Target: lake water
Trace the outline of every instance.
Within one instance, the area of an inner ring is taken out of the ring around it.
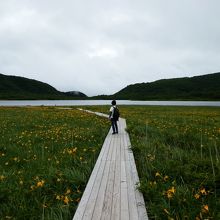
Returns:
[[[111,100],[28,100],[16,101],[18,100],[10,101],[6,101],[0,100],[0,106],[75,106],[96,105],[109,105],[111,104]],[[220,107],[220,101],[139,101],[121,100],[117,100],[117,104],[120,105],[145,105],[170,106],[215,106]]]

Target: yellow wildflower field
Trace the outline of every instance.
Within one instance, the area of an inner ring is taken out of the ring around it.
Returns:
[[[17,108],[2,107],[0,110],[0,138],[1,136],[0,146],[0,219],[72,219],[77,205],[80,199],[96,160],[105,137],[109,128],[109,123],[106,119],[80,111],[75,108],[67,110],[50,107],[27,107]]]
[[[220,219],[220,107],[214,107],[153,106],[118,106],[120,112],[120,116],[127,119],[127,127],[131,140],[131,147],[133,151],[140,180],[139,190],[143,191],[149,217],[151,219],[159,220],[170,219],[180,220],[184,219],[188,220],[195,219]],[[88,107],[88,109],[98,111],[108,112],[109,107]]]

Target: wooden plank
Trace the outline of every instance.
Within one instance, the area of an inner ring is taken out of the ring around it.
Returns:
[[[104,176],[105,176],[106,170],[104,169],[108,169],[109,165],[110,164],[105,162],[107,161],[103,161],[102,159],[100,168],[95,180],[95,184],[94,184],[91,192],[90,195],[89,199],[86,205],[85,211],[83,216],[83,220],[90,220],[94,210],[95,205],[99,190],[101,184]]]
[[[111,160],[116,160],[117,158],[116,152],[117,150],[117,146],[120,146],[120,140],[119,135],[113,135],[112,139],[113,139],[112,147],[113,149],[112,156]]]
[[[128,198],[127,191],[128,190],[127,185],[126,173],[125,166],[125,162],[123,159],[121,162],[121,196],[120,201],[121,199],[121,206],[120,204],[121,210],[121,220],[128,220],[130,219],[129,216]]]
[[[105,193],[108,179],[110,166],[110,161],[105,161],[106,163],[105,172],[103,173],[103,177],[102,182],[100,186],[99,192],[97,198],[97,199],[94,205],[94,211],[92,215],[91,214],[90,219],[95,220],[99,220],[101,219],[103,204],[104,204],[103,202],[105,197]]]
[[[106,191],[109,175],[109,170],[113,168],[110,168],[112,155],[112,150],[109,149],[108,154],[105,160],[107,164],[102,181],[102,183],[101,183],[98,195],[94,209],[93,217],[92,219],[96,220],[101,219],[103,206],[104,206],[104,200],[106,196]],[[109,135],[111,140],[111,144],[113,144],[112,137],[109,133]],[[104,160],[103,158],[102,160]]]
[[[130,152],[131,152],[127,143],[126,138],[127,138],[126,133],[124,133],[123,138],[122,142],[123,140],[123,142],[125,154],[125,161],[128,161],[129,160],[129,156]]]
[[[116,136],[111,136],[111,152],[110,150],[108,156],[105,160],[110,161],[110,169],[108,178],[106,183],[103,184],[103,188],[105,188],[105,193],[103,189],[100,189],[99,196],[96,203],[96,207],[98,207],[99,208],[95,208],[95,215],[94,213],[95,218],[93,219],[99,219],[100,215],[102,215],[101,219],[110,219],[111,215],[111,208],[112,202],[111,202],[113,194],[113,187],[115,170],[115,166],[116,150],[117,139]]]
[[[100,186],[102,183],[102,181],[105,182],[105,179],[102,179],[108,177],[109,168],[109,164],[106,159],[104,159],[105,157],[110,158],[111,158],[112,152],[112,146],[111,148],[112,143],[112,139],[110,134],[109,132],[108,139],[107,137],[109,145],[106,145],[106,150],[104,154],[102,156],[101,160],[103,164],[107,164],[106,165],[103,169],[103,171],[99,171],[99,172],[96,177],[96,181],[91,193],[90,197],[87,204],[85,213],[83,217],[83,219],[91,219],[91,217],[93,214],[96,201],[97,197],[98,197],[98,193],[102,194],[104,192],[100,191]]]
[[[121,159],[120,157],[121,161],[125,161],[125,149],[123,148],[125,148],[123,140],[123,138],[122,138],[124,134],[123,135],[123,131],[121,134],[120,143],[121,157]]]
[[[91,176],[87,184],[86,189],[85,189],[82,197],[77,209],[73,218],[73,220],[76,220],[83,219],[84,214],[90,197],[92,191],[94,186],[98,172],[99,171],[100,173],[100,167],[104,167],[103,166],[101,166],[101,162],[103,161],[100,161],[100,163],[97,163],[96,167],[95,167]]]
[[[112,156],[110,160],[111,161],[110,165],[110,169],[108,181],[105,194],[105,198],[103,204],[102,215],[102,219],[111,219],[112,210],[113,202],[114,187],[114,183],[116,167],[116,154],[117,148],[120,142],[118,141],[120,140],[118,135],[111,136],[113,141],[111,146],[113,150],[112,152]]]
[[[109,162],[112,158],[112,156],[114,145],[114,139],[113,135],[110,136],[111,142],[111,143],[109,147],[109,152],[107,156],[106,154],[103,158],[103,160],[108,160]]]
[[[103,202],[102,215],[101,219],[110,220],[111,218],[112,205],[113,195],[114,178],[115,170],[115,160],[111,160],[110,163],[110,169],[108,178],[107,185],[105,193],[104,201]]]
[[[111,155],[112,149],[111,144],[112,146],[112,141],[111,132],[110,130],[108,137],[107,137],[109,141],[109,145],[106,150],[106,153],[102,155],[101,161],[102,160],[108,160],[108,159]]]
[[[120,180],[121,172],[121,168],[120,164],[121,158],[120,160],[121,154],[120,146],[120,142],[119,140],[119,145],[117,145],[116,152],[116,156],[117,156],[116,160],[115,175],[114,180],[113,195],[113,199],[112,204],[113,202],[112,209],[112,215],[111,213],[112,220],[120,220],[120,188],[120,184],[121,178]]]

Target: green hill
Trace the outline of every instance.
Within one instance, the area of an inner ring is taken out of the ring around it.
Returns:
[[[212,74],[202,75],[200,76],[179,78],[167,79],[159,80],[154,82],[148,83],[140,83],[129,85],[123,89],[111,96],[103,96],[103,98],[117,99],[140,100],[220,100],[220,73],[214,73]]]
[[[67,93],[61,92],[57,90],[53,87],[48,84],[35,80],[22,77],[14,76],[9,76],[1,74],[0,75],[0,99],[4,100],[6,99],[11,100],[16,99],[14,100],[21,99],[21,100],[28,99],[73,99],[82,98],[83,96],[86,97],[83,93],[72,93],[74,92]]]

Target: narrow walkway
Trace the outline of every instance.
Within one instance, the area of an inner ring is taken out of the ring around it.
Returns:
[[[87,185],[77,209],[75,214],[72,220],[98,220],[102,219],[121,220],[146,220],[148,219],[142,194],[136,189],[139,180],[133,155],[132,151],[129,149],[130,145],[130,140],[128,134],[125,130],[126,126],[126,120],[120,118],[118,124],[119,130],[119,134],[115,135],[112,135],[112,130],[110,129],[102,147],[101,151]],[[95,112],[96,115],[107,117],[107,115]],[[86,112],[95,113],[90,111]]]

